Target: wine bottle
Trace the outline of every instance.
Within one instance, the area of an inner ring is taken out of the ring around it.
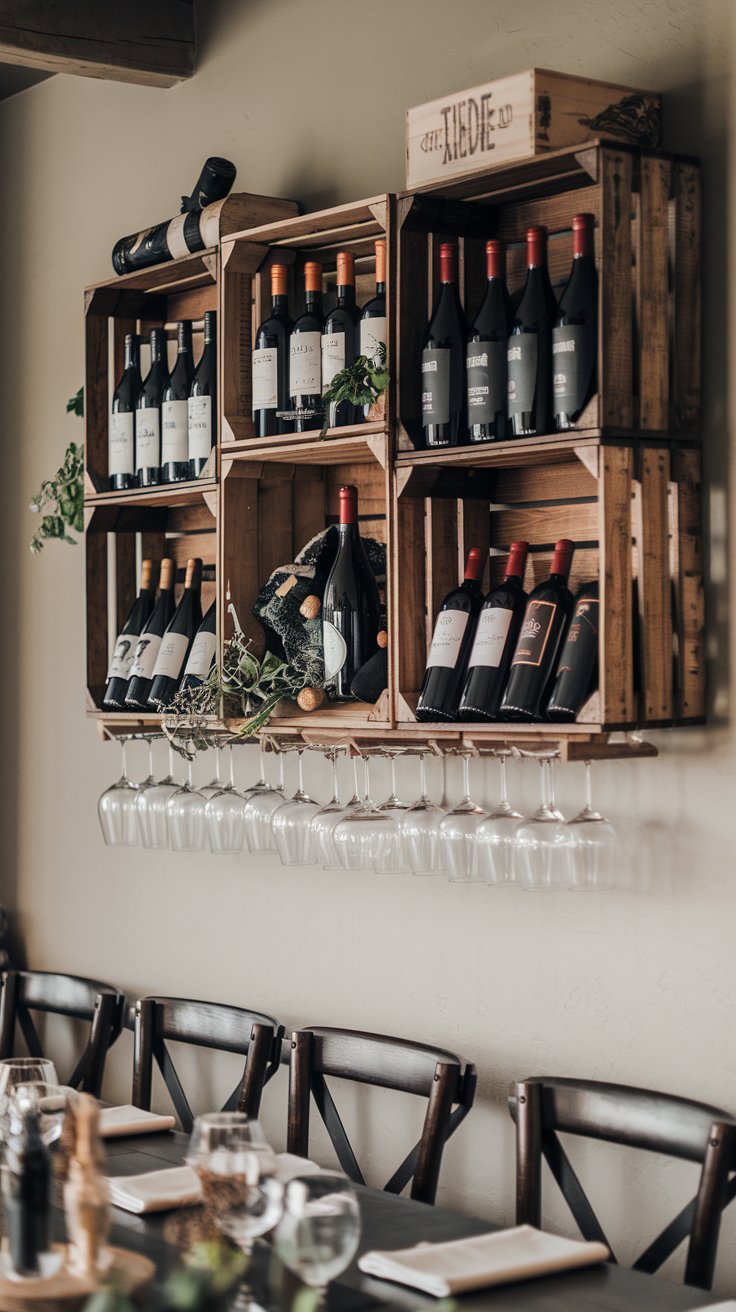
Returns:
[[[154,594],[152,587],[152,561],[143,559],[141,568],[140,587],[137,597],[117,638],[112,658],[107,672],[105,691],[102,704],[105,709],[124,707],[133,659],[140,636],[153,610]]]
[[[216,602],[213,600],[200,625],[190,651],[184,671],[182,682],[182,689],[192,688],[203,685],[208,679],[216,654]]]
[[[25,1277],[38,1276],[40,1272],[40,1257],[49,1250],[52,1166],[50,1153],[41,1137],[38,1112],[36,1107],[24,1107],[22,1113],[15,1110],[12,1115],[5,1157],[3,1190],[5,1201],[7,1244],[11,1264],[16,1275]]]
[[[165,329],[156,327],[149,332],[151,359],[150,370],[142,384],[135,416],[136,475],[140,486],[149,486],[161,483],[161,400],[168,378]]]
[[[386,239],[378,239],[375,243],[376,275],[376,287],[374,297],[369,300],[363,308],[360,322],[359,353],[371,360],[378,359],[381,346],[386,350],[387,338],[386,313]]]
[[[208,460],[216,441],[217,423],[217,370],[216,311],[206,311],[204,315],[204,348],[194,373],[188,400],[188,442],[189,478],[195,478],[199,476]]]
[[[547,230],[542,225],[527,229],[527,278],[513,322],[508,344],[508,415],[511,437],[549,433],[551,428],[551,335],[557,312],[557,305],[548,275],[546,250]]]
[[[184,590],[176,610],[163,636],[154,668],[148,703],[149,708],[157,709],[168,706],[177,692],[193,642],[202,620],[200,593],[201,584],[202,562],[200,558],[190,558],[187,562]]]
[[[466,435],[465,351],[467,336],[467,328],[457,286],[457,247],[452,243],[441,243],[440,248],[440,288],[424,339],[421,364],[422,378],[422,423],[424,442],[427,447],[456,446]]]
[[[574,427],[584,407],[596,389],[597,327],[598,282],[593,247],[594,215],[578,214],[573,217],[573,261],[570,276],[560,299],[555,325],[552,332],[553,406],[555,430],[563,431]]]
[[[321,342],[322,392],[326,390],[336,374],[353,363],[358,353],[360,312],[356,304],[354,255],[341,251],[337,255],[337,304],[326,317]],[[347,400],[335,405],[329,404],[329,427],[345,426],[358,422],[359,414],[357,408]]]
[[[311,411],[316,413],[299,417],[295,420],[295,431],[300,432],[322,427],[321,376],[321,337],[323,326],[322,299],[322,267],[320,263],[312,261],[304,265],[305,289],[305,310],[297,319],[292,328],[289,344],[289,386],[290,404],[293,409]]]
[[[124,348],[124,369],[113,396],[108,435],[108,485],[110,490],[123,490],[137,486],[135,471],[135,413],[142,386],[139,356],[139,337],[135,334],[126,334]]]
[[[216,203],[227,196],[235,181],[236,169],[234,163],[219,157],[209,157],[205,162],[191,195],[182,199],[182,212],[172,219],[119,239],[112,250],[112,262],[116,273],[121,274],[200,251],[210,246],[217,246],[220,234],[219,221],[222,206]]]
[[[471,442],[479,442],[507,437],[506,411],[508,390],[507,369],[508,340],[512,319],[512,307],[505,280],[505,248],[502,241],[494,239],[486,242],[486,263],[487,279],[485,296],[469,332],[466,356],[468,431]]]
[[[182,481],[189,478],[188,421],[188,402],[194,374],[192,352],[192,321],[184,320],[177,324],[177,359],[162,393],[161,417],[162,431],[161,447],[162,482]]]
[[[482,581],[485,563],[484,553],[477,546],[469,549],[463,581],[445,596],[436,620],[423,683],[416,710],[417,719],[421,721],[451,721],[455,719],[474,636],[476,618],[483,602]]]
[[[500,718],[514,720],[541,720],[547,700],[547,692],[556,667],[557,659],[573,606],[573,598],[567,586],[574,546],[569,539],[561,539],[556,543],[549,578],[534,589],[529,596],[521,628],[511,663],[509,678],[500,706]]]
[[[492,721],[496,719],[510,664],[526,609],[527,596],[522,588],[529,544],[524,540],[511,544],[503,582],[492,588],[487,595],[479,615],[475,636],[468,663],[468,670],[459,705],[458,719],[466,721]]]
[[[377,650],[377,637],[380,627],[380,608],[377,584],[360,536],[358,524],[358,490],[354,485],[340,487],[338,539],[337,553],[326,582],[322,607],[325,674],[325,685],[332,698],[341,701],[354,700],[350,689],[354,676],[361,667]]]
[[[599,621],[599,590],[597,581],[582,586],[576,595],[572,618],[562,649],[556,672],[556,676],[547,708],[547,718],[554,721],[571,721],[575,720],[584,703],[597,687],[599,647],[598,641]]]
[[[164,633],[174,613],[174,561],[170,558],[164,558],[161,563],[159,581],[159,594],[149,619],[143,628],[135,650],[124,705],[130,709],[147,710],[153,672]]]
[[[293,325],[288,313],[287,266],[275,263],[271,268],[271,284],[272,306],[270,314],[258,328],[252,358],[252,413],[257,438],[293,432],[293,422],[277,417],[277,411],[287,411],[291,408],[289,389],[289,343]]]

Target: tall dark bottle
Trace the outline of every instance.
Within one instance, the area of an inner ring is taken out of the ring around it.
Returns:
[[[202,621],[200,592],[201,586],[202,562],[200,558],[190,558],[187,562],[184,590],[176,610],[163,636],[154,668],[148,705],[156,709],[168,706],[178,690],[192,645]]]
[[[482,581],[486,558],[480,548],[469,549],[463,581],[444,598],[436,620],[423,683],[416,710],[417,719],[421,721],[450,721],[455,720],[475,631],[475,622],[483,602]]]
[[[380,628],[380,606],[377,584],[360,536],[358,524],[358,491],[354,485],[341,487],[339,495],[339,536],[337,553],[326,583],[322,607],[325,678],[325,685],[330,696],[339,701],[353,700],[351,683],[358,670],[377,650],[377,635]]]
[[[584,703],[597,687],[599,647],[599,589],[597,581],[582,586],[576,595],[572,617],[557,665],[556,675],[547,707],[547,718],[553,721],[575,721]]]
[[[375,295],[363,306],[360,323],[359,353],[372,361],[378,358],[381,346],[386,350],[387,338],[386,290],[386,240],[381,238],[375,241],[376,277]]]
[[[573,541],[561,538],[556,544],[549,578],[534,588],[529,597],[511,665],[508,682],[501,703],[499,718],[513,720],[541,720],[546,707],[550,683],[554,675],[558,657],[573,607],[573,598],[567,584],[574,548]]]
[[[421,367],[422,424],[424,442],[427,447],[453,446],[466,439],[466,401],[465,360],[467,328],[457,286],[457,247],[452,243],[441,243],[440,248],[440,288],[424,339]]]
[[[140,370],[139,352],[140,338],[135,334],[125,335],[124,353],[124,369],[113,396],[108,433],[108,483],[110,490],[123,490],[137,486],[135,471],[135,413],[142,386]]]
[[[206,311],[204,315],[204,348],[194,373],[188,400],[188,442],[189,478],[195,478],[199,476],[208,460],[216,441],[217,421],[217,364],[216,311]]]
[[[337,255],[337,304],[326,317],[321,342],[322,353],[321,364],[323,393],[329,385],[336,374],[353,363],[358,354],[361,314],[356,302],[354,256],[349,252],[340,251]],[[329,405],[329,427],[345,426],[359,421],[359,410],[349,402],[344,401],[335,406]]]
[[[163,392],[169,378],[166,354],[166,337],[164,328],[153,328],[149,334],[151,359],[149,372],[143,382],[136,411],[135,423],[136,475],[139,486],[149,486],[161,483],[161,403]]]
[[[321,337],[324,321],[322,307],[322,265],[311,260],[304,265],[305,287],[305,310],[294,323],[290,337],[289,350],[289,386],[290,404],[293,409],[312,411],[316,413],[296,418],[295,431],[300,432],[322,427]]]
[[[192,340],[192,325],[190,320],[184,320],[177,324],[177,358],[162,395],[161,416],[162,430],[161,449],[162,482],[186,481],[189,477],[188,403],[194,374]]]
[[[594,255],[594,215],[578,214],[573,217],[573,261],[570,276],[560,299],[555,326],[552,333],[553,409],[555,430],[562,431],[575,427],[581,412],[596,389],[597,327],[598,307],[598,281]]]
[[[150,616],[142,630],[134,652],[125,699],[125,706],[130,709],[147,710],[153,674],[163,636],[173,616],[175,608],[174,595],[174,561],[170,557],[161,561],[159,580],[159,594]]]
[[[3,1191],[5,1203],[7,1246],[13,1271],[19,1276],[28,1277],[40,1274],[40,1257],[50,1249],[51,1189],[52,1169],[50,1153],[41,1136],[38,1111],[32,1106],[21,1113],[16,1111],[11,1116],[10,1131],[5,1155]]]
[[[552,425],[551,394],[551,335],[557,312],[557,305],[548,275],[546,250],[547,230],[542,225],[527,229],[527,279],[513,322],[508,344],[508,415],[511,437],[549,433]]]
[[[505,248],[502,241],[495,239],[486,242],[486,293],[469,332],[466,359],[468,430],[471,443],[504,439],[507,435],[507,397],[508,393],[507,362],[508,339],[512,320],[512,307],[505,280]]]
[[[154,603],[154,591],[152,587],[152,561],[143,559],[141,568],[140,587],[137,597],[118,636],[107,673],[102,707],[116,709],[124,706],[134,656],[139,639],[152,612]]]
[[[527,596],[523,589],[523,582],[529,543],[520,540],[511,544],[503,582],[490,589],[482,606],[468,663],[468,669],[458,711],[458,719],[466,721],[492,721],[497,719],[498,711],[526,608]]]
[[[182,681],[182,689],[189,689],[203,685],[207,680],[215,660],[216,652],[216,601],[213,601],[203,618],[191,648],[184,670]]]
[[[271,268],[271,289],[272,301],[271,312],[258,328],[252,358],[252,413],[256,437],[263,437],[283,434],[293,431],[293,422],[278,418],[277,411],[288,411],[291,407],[289,385],[289,345],[293,325],[288,313],[288,270],[284,264],[274,264]]]

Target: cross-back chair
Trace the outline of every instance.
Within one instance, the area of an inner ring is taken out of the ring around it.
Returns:
[[[20,1029],[30,1057],[44,1057],[42,1046],[31,1012],[37,1012],[62,1016],[89,1022],[89,1032],[85,1046],[66,1082],[70,1086],[96,1096],[100,1095],[108,1050],[117,1039],[122,1029],[125,1006],[125,996],[115,987],[98,981],[57,973],[23,970],[5,972],[0,979],[0,1057],[8,1058],[14,1055],[16,1027]]]
[[[711,1288],[718,1244],[721,1213],[736,1194],[736,1178],[729,1182],[729,1172],[736,1169],[736,1123],[721,1109],[669,1095],[626,1086],[569,1079],[537,1077],[517,1083],[508,1103],[516,1126],[517,1156],[517,1223],[541,1226],[542,1158],[546,1161],[584,1238],[606,1244],[615,1263],[613,1250],[559,1138],[559,1132],[646,1150],[702,1165],[697,1193],[632,1265],[635,1270],[654,1274],[684,1240],[688,1240],[684,1282],[706,1290]]]
[[[475,1068],[450,1052],[406,1040],[370,1033],[313,1026],[294,1032],[291,1037],[289,1082],[288,1151],[308,1157],[310,1104],[313,1097],[344,1171],[355,1183],[366,1183],[327,1083],[328,1076],[426,1097],[428,1102],[421,1137],[383,1188],[398,1195],[411,1180],[411,1197],[432,1204],[435,1200],[444,1146],[472,1107],[476,1084]]]
[[[147,997],[136,1002],[134,1013],[134,1059],[133,1104],[150,1111],[154,1060],[160,1070],[183,1130],[191,1133],[194,1118],[166,1042],[175,1041],[199,1047],[242,1055],[246,1058],[242,1077],[221,1110],[240,1110],[252,1116],[258,1116],[263,1088],[279,1068],[284,1028],[273,1018],[261,1013],[227,1005],[169,997]]]

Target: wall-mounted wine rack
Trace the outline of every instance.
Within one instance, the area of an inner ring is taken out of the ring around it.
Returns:
[[[152,726],[152,720],[99,710],[111,632],[133,599],[136,554],[201,555],[209,567],[217,566],[219,644],[232,631],[223,596],[228,582],[244,629],[261,650],[263,634],[250,612],[255,596],[273,568],[290,562],[309,537],[337,519],[337,489],[343,481],[358,484],[363,530],[387,542],[390,678],[377,704],[327,704],[309,715],[290,705],[270,725],[271,734],[315,740],[430,742],[449,750],[506,744],[557,749],[564,758],[630,755],[642,750],[617,730],[702,723],[705,715],[704,623],[700,515],[700,170],[695,160],[598,142],[519,162],[428,192],[387,195],[301,217],[278,211],[274,221],[222,240],[221,248],[92,288],[87,293],[87,707],[108,735]],[[550,275],[558,289],[570,269],[572,216],[579,211],[593,212],[599,285],[599,388],[573,432],[431,451],[418,450],[420,343],[437,283],[439,242],[451,236],[459,240],[461,294],[475,306],[483,285],[483,240],[497,234],[507,242],[511,293],[522,285],[524,229],[532,222],[548,226]],[[436,606],[457,578],[470,543],[491,548],[491,576],[511,539],[529,539],[528,587],[544,575],[556,537],[576,540],[572,584],[598,577],[601,597],[600,686],[573,725],[437,725],[416,723],[414,712]],[[344,429],[256,439],[250,415],[250,355],[255,328],[263,316],[268,268],[277,259],[298,274],[306,258],[322,261],[326,291],[333,287],[337,250],[355,254],[359,303],[373,291],[375,238],[386,237],[389,387],[385,419]],[[197,322],[210,307],[219,309],[220,405],[218,448],[197,482],[122,493],[102,493],[106,472],[107,417],[112,375],[119,371],[124,333],[186,316]],[[115,549],[114,587],[108,587],[108,553]]]

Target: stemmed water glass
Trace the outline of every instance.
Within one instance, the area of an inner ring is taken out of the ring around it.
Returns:
[[[193,779],[193,763],[191,758],[188,762],[187,778],[184,784],[171,794],[166,804],[166,812],[171,848],[178,851],[200,851],[204,849],[206,832],[205,827],[205,814],[206,800],[194,786]]]
[[[408,862],[404,858],[399,833],[399,824],[410,804],[400,800],[397,794],[396,779],[396,756],[403,754],[404,749],[383,748],[382,754],[388,757],[390,761],[391,793],[385,802],[380,805],[379,810],[392,818],[397,827],[396,842],[394,849],[387,856],[384,861],[376,864],[376,870],[393,873],[403,873],[411,869]]]
[[[170,743],[168,749],[168,758],[169,768],[166,776],[138,793],[136,804],[137,817],[141,840],[144,847],[148,849],[163,849],[169,847],[169,833],[166,806],[169,799],[180,787],[173,778],[174,760],[174,752]]]
[[[252,854],[263,854],[277,851],[272,828],[272,819],[275,812],[284,802],[284,754],[280,750],[277,754],[278,764],[278,785],[274,787],[265,783],[262,787],[259,783],[250,793],[245,808],[245,832],[248,851]],[[261,754],[265,750],[261,742]]]
[[[403,813],[398,822],[400,858],[415,875],[427,875],[441,873],[436,866],[436,834],[444,813],[441,808],[431,802],[427,789],[426,753],[420,752],[419,756],[421,793],[419,799]]]
[[[127,772],[126,750],[130,735],[120,737],[122,770],[120,779],[102,794],[98,803],[98,813],[104,840],[107,845],[136,845],[139,841],[136,806],[139,789],[138,785],[129,779]]]
[[[312,820],[313,848],[315,861],[325,869],[342,869],[340,858],[334,840],[336,826],[345,816],[359,809],[363,804],[359,791],[358,774],[358,756],[352,755],[351,760],[353,779],[353,794],[346,804],[333,805],[337,797],[336,766],[333,761],[333,799],[316,813]]]
[[[371,870],[375,868],[387,869],[398,863],[398,827],[393,816],[376,805],[371,796],[370,781],[370,756],[366,751],[363,755],[364,766],[365,794],[362,804],[357,808],[346,813],[335,827],[333,837],[335,848],[342,868],[349,870]]]
[[[575,891],[589,891],[614,886],[616,873],[615,867],[618,854],[618,837],[615,827],[598,811],[593,807],[592,794],[592,767],[590,761],[585,761],[585,803],[583,809],[565,825],[565,843],[569,867],[569,887]]]
[[[527,890],[568,887],[570,883],[565,849],[566,837],[564,817],[556,807],[554,797],[553,759],[548,755],[540,757],[541,787],[541,803],[534,815],[517,826],[514,841],[514,860],[518,881]]]
[[[305,1283],[320,1293],[319,1305],[323,1307],[328,1284],[345,1270],[357,1253],[361,1228],[360,1213],[355,1191],[347,1178],[341,1175],[321,1173],[293,1178],[284,1191],[282,1216],[275,1233],[275,1249],[282,1262]]]
[[[44,1058],[27,1057],[23,1058],[11,1058],[0,1060],[0,1130],[6,1138],[10,1123],[10,1108],[18,1088],[30,1084],[41,1083],[58,1086],[58,1076],[53,1061]]]
[[[215,854],[236,854],[242,851],[245,844],[245,809],[248,798],[235,787],[233,752],[232,744],[228,745],[229,759],[228,782],[209,797],[205,807],[205,818],[211,851]]]
[[[298,779],[296,791],[292,798],[282,804],[273,812],[272,827],[276,847],[283,866],[301,866],[314,864],[314,858],[312,849],[311,820],[320,808],[318,803],[312,800],[303,789],[303,747],[298,747],[297,752]]]
[[[501,776],[501,798],[495,808],[479,823],[475,832],[475,853],[477,877],[489,884],[496,885],[515,882],[514,854],[515,850],[514,842],[517,828],[523,819],[522,815],[513,809],[508,800],[507,775],[507,760],[511,752],[507,749],[500,749],[496,752]]]
[[[470,795],[470,753],[464,752],[462,757],[464,792],[461,802],[443,817],[437,829],[437,863],[441,870],[446,871],[451,882],[472,882],[479,879],[475,858],[475,834],[480,820],[485,814],[484,809],[474,802]]]

